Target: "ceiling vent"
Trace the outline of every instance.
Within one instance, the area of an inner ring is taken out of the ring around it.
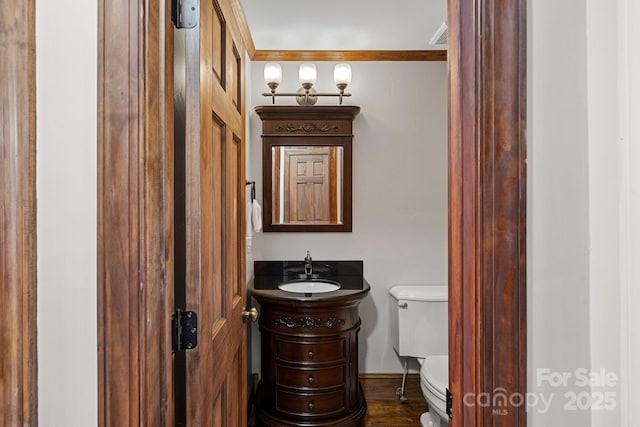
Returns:
[[[431,45],[440,45],[447,44],[447,37],[448,33],[447,28],[447,23],[443,22],[439,28],[431,39],[429,43]]]

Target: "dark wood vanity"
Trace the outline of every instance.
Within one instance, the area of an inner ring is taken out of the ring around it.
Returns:
[[[361,324],[357,307],[369,291],[369,286],[361,275],[347,275],[338,273],[327,276],[341,284],[340,290],[322,294],[297,294],[279,290],[276,285],[292,278],[288,276],[256,276],[250,287],[250,292],[260,304],[261,312],[259,323],[261,335],[261,355],[262,377],[258,388],[255,409],[258,426],[333,426],[338,427],[361,426],[366,410],[366,404],[358,379],[358,334]]]

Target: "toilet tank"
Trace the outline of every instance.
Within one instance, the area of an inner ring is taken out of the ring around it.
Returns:
[[[448,287],[444,285],[399,285],[391,288],[389,292],[391,299],[391,330],[393,346],[399,356],[407,356],[419,358],[425,358],[431,355],[448,355]]]

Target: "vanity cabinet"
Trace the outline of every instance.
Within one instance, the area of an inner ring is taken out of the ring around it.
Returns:
[[[360,327],[358,304],[364,296],[361,292],[350,296],[321,300],[310,299],[294,301],[262,296],[256,297],[262,306],[260,319],[262,376],[258,390],[255,408],[258,425],[269,426],[326,426],[345,427],[361,425],[366,411],[366,404],[358,379],[358,334]]]

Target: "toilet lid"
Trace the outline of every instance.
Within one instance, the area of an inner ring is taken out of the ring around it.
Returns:
[[[446,395],[446,389],[448,386],[448,355],[439,355],[427,357],[421,370],[423,374],[423,378],[430,387],[433,390],[444,396]]]

